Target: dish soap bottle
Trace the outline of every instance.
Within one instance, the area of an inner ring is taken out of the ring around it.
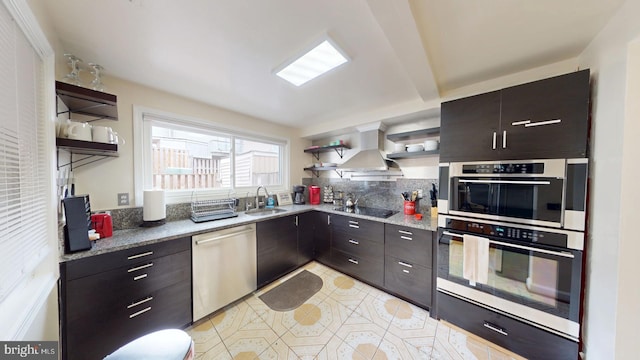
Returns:
[[[274,195],[269,195],[267,199],[266,208],[274,208],[275,204],[275,202],[273,196]]]

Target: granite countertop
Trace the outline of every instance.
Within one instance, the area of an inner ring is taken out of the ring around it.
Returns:
[[[113,236],[92,242],[92,246],[90,250],[69,254],[61,254],[59,262],[64,262],[115,251],[174,239],[223,229],[301,213],[312,210],[387,223],[431,231],[437,231],[437,219],[425,215],[420,221],[411,215],[405,215],[401,212],[384,219],[352,213],[347,213],[335,210],[333,205],[326,205],[297,205],[279,206],[287,211],[275,214],[254,216],[239,212],[237,217],[201,223],[195,223],[189,219],[169,222],[163,225],[155,227],[141,227],[130,229],[114,231]]]

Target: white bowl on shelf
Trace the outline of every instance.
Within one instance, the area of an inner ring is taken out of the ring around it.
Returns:
[[[438,149],[438,141],[436,140],[427,140],[425,141],[424,142],[424,151],[432,151]]]
[[[407,151],[410,152],[417,152],[424,151],[424,145],[422,144],[415,144],[413,145],[408,145],[407,147]]]
[[[405,144],[397,143],[395,144],[394,145],[394,152],[405,152],[406,150],[406,146]]]

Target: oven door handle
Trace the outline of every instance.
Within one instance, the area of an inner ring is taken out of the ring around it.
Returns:
[[[527,181],[505,180],[483,180],[463,179],[459,179],[458,182],[463,183],[469,183],[492,184],[507,184],[528,185],[550,185],[550,181]]]
[[[569,258],[576,258],[573,254],[569,252],[555,251],[543,249],[535,248],[527,246],[520,245],[502,242],[493,240],[489,240],[489,244],[501,245],[506,247],[510,247],[542,253]],[[447,231],[443,231],[443,235],[453,236],[456,237],[463,238],[463,235],[454,233]]]

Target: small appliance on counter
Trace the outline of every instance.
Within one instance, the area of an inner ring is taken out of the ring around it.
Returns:
[[[63,199],[66,222],[64,226],[65,253],[69,253],[91,249],[91,244],[88,233],[90,225],[89,215],[90,213],[89,195],[79,196],[70,196]]]
[[[166,210],[164,190],[157,189],[155,190],[144,190],[143,197],[143,227],[151,227],[166,224]]]
[[[315,185],[311,185],[309,188],[309,196],[310,204],[313,205],[319,205],[321,201],[320,200],[320,187]]]
[[[99,234],[101,239],[109,237],[113,235],[113,231],[112,218],[110,214],[106,213],[91,214],[91,221],[93,229]]]
[[[304,191],[306,187],[307,186],[301,185],[294,185],[293,188],[293,196],[294,194],[293,204],[297,204],[300,205],[305,204]]]

